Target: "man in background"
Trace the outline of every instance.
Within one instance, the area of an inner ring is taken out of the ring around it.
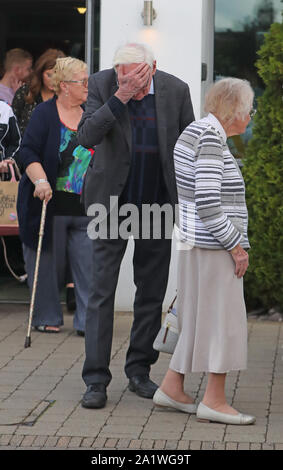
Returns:
[[[31,73],[32,69],[32,64],[33,60],[32,56],[29,52],[19,48],[15,48],[8,51],[5,58],[4,65],[4,74],[0,82],[0,99],[6,102],[11,105],[14,95],[17,90],[29,77]]]

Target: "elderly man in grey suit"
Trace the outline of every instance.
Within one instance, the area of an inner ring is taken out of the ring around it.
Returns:
[[[117,49],[114,59],[114,67],[94,74],[89,78],[89,93],[85,111],[79,126],[78,137],[80,144],[88,148],[96,147],[84,181],[83,200],[86,210],[94,204],[101,204],[106,208],[108,224],[113,208],[109,199],[116,195],[119,208],[128,203],[134,204],[140,212],[144,204],[170,204],[173,208],[177,202],[177,197],[173,158],[173,149],[178,137],[190,122],[195,120],[188,85],[176,77],[156,69],[156,62],[149,47],[141,44],[127,44]],[[154,235],[146,238],[136,237],[133,260],[134,280],[136,287],[134,306],[134,318],[126,359],[125,372],[129,380],[129,389],[142,397],[151,399],[158,386],[149,378],[150,366],[157,361],[158,352],[153,349],[153,343],[161,324],[162,305],[166,291],[171,253],[171,240],[164,235],[164,227],[158,240]],[[114,301],[120,266],[128,243],[124,236],[112,237],[99,237],[93,240],[93,264],[92,281],[86,323],[86,356],[82,374],[87,388],[82,400],[82,406],[88,408],[103,408],[107,400],[106,389],[112,378],[109,368],[113,333]],[[123,217],[117,217],[118,224],[122,222]]]

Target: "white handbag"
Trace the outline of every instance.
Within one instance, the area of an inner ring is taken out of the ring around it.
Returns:
[[[179,337],[178,327],[177,312],[175,307],[174,309],[174,305],[177,295],[173,301],[168,310],[161,328],[153,344],[154,349],[160,352],[164,352],[169,354],[173,354]]]

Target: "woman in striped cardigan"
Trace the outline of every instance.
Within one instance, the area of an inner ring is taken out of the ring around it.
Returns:
[[[190,413],[196,413],[199,419],[235,424],[252,424],[256,419],[252,416],[242,414],[227,404],[225,393],[225,379],[228,371],[245,369],[247,361],[247,329],[246,312],[243,294],[243,277],[248,267],[248,254],[246,250],[250,247],[247,235],[248,216],[245,201],[245,186],[238,164],[230,152],[226,143],[227,137],[244,133],[250,120],[254,95],[248,81],[233,78],[226,78],[215,83],[206,96],[206,110],[209,114],[204,118],[190,124],[180,136],[176,144],[174,152],[175,169],[179,203],[178,233],[179,237],[178,302],[179,339],[164,380],[153,398],[155,405],[171,407]],[[204,396],[201,403],[197,407],[193,399],[184,392],[184,375],[190,372],[208,372],[208,380]]]

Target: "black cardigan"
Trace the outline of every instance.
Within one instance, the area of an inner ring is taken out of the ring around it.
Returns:
[[[25,170],[30,163],[37,162],[41,163],[46,173],[49,182],[53,191],[55,191],[59,163],[60,137],[60,121],[57,109],[56,96],[51,99],[38,105],[35,109],[32,115],[24,135],[23,141],[20,149],[19,160]],[[17,209],[19,222],[20,236],[22,242],[33,249],[37,249],[40,222],[42,202],[39,198],[33,198],[34,185],[24,172],[19,185],[19,190],[17,204]],[[54,209],[54,202],[52,198],[47,205],[46,218],[42,249],[46,249],[50,243],[52,232],[52,221]]]

